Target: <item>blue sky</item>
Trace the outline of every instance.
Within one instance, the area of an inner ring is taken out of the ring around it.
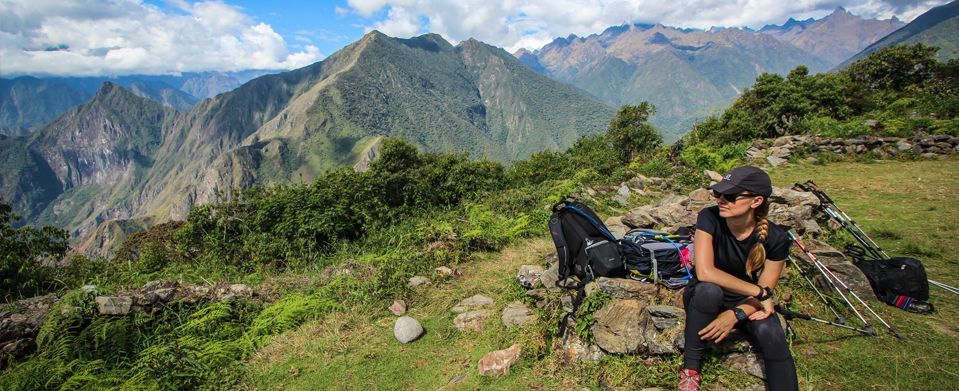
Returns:
[[[129,74],[165,74],[194,71],[260,69],[293,69],[319,61],[373,29],[395,37],[408,37],[429,32],[438,33],[453,43],[472,38],[513,51],[520,48],[537,49],[556,38],[575,34],[582,37],[623,23],[661,23],[669,26],[706,29],[714,26],[759,28],[766,24],[781,24],[789,18],[822,18],[839,6],[866,18],[886,19],[895,16],[906,22],[946,0],[806,0],[785,2],[780,0],[345,0],[327,1],[180,0],[0,0],[0,78],[24,75],[47,76],[115,76]]]

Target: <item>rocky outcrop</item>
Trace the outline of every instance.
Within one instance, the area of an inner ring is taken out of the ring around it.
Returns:
[[[910,154],[926,158],[936,158],[942,155],[953,155],[959,152],[959,138],[948,135],[917,135],[906,138],[892,137],[861,136],[849,139],[835,139],[818,136],[800,135],[793,135],[770,139],[762,139],[754,141],[752,145],[746,152],[746,157],[752,159],[764,159],[774,166],[784,163],[797,153],[811,153],[824,152],[840,154],[859,154],[872,153],[881,158],[891,158],[904,154]],[[863,126],[879,130],[885,126],[880,121],[871,120],[864,122]]]
[[[17,309],[14,311],[0,311],[0,369],[8,363],[8,360],[2,359],[8,357],[17,360],[32,354],[36,349],[35,339],[44,321],[51,306],[57,303],[58,299],[54,294],[43,295],[18,301],[9,307]]]

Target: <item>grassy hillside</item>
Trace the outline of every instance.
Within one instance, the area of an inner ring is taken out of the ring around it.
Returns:
[[[411,314],[421,320],[428,333],[420,340],[409,345],[401,345],[392,338],[392,317],[383,303],[337,312],[274,340],[245,364],[247,385],[256,389],[436,389],[450,384],[449,389],[546,389],[674,387],[680,361],[645,361],[632,357],[606,357],[602,362],[570,368],[562,365],[554,353],[548,353],[552,325],[545,321],[524,329],[506,329],[494,315],[481,333],[461,333],[453,327],[450,307],[463,298],[479,293],[495,298],[496,314],[510,301],[523,297],[514,279],[520,264],[542,264],[553,247],[549,239],[543,237],[518,243],[498,253],[483,254],[462,267],[463,277],[453,280],[442,280],[434,287],[419,288],[409,295]],[[942,162],[837,163],[826,166],[796,165],[770,172],[777,186],[813,178],[892,254],[910,255],[922,259],[933,278],[954,284],[959,280],[959,257],[951,249],[959,245],[959,212],[954,207],[959,201],[959,181],[954,178],[959,162],[953,160]],[[881,337],[869,338],[799,320],[791,322],[801,338],[792,344],[803,389],[863,390],[932,389],[955,382],[959,359],[955,354],[959,341],[957,297],[931,287],[932,300],[939,311],[932,315],[910,314],[876,302],[872,306],[908,339],[900,341],[880,329]],[[487,352],[507,347],[520,342],[524,350],[522,362],[505,378],[478,377],[475,363]],[[793,291],[802,310],[827,319],[827,312],[794,272],[789,273],[785,289]],[[756,382],[741,374],[720,370],[714,365],[707,367],[709,390],[719,386],[738,388]]]

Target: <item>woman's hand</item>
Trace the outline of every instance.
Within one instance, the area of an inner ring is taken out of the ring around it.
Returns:
[[[775,313],[774,305],[771,298],[770,298],[761,302],[762,309],[755,312],[748,317],[751,320],[756,321],[765,319]]]
[[[697,333],[703,341],[714,340],[715,343],[719,343],[728,336],[730,332],[737,322],[735,315],[730,309],[721,313],[709,324]]]

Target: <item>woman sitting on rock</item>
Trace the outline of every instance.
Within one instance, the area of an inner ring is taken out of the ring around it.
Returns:
[[[774,289],[781,275],[791,242],[785,229],[767,220],[772,185],[768,175],[757,167],[743,166],[734,169],[712,188],[718,205],[703,209],[698,215],[695,237],[695,277],[685,289],[684,300],[686,311],[684,365],[680,375],[679,390],[698,390],[701,377],[701,365],[708,340],[718,343],[727,337],[734,327],[741,327],[749,334],[754,345],[761,348],[769,390],[798,390],[798,385],[795,365],[772,300]]]

